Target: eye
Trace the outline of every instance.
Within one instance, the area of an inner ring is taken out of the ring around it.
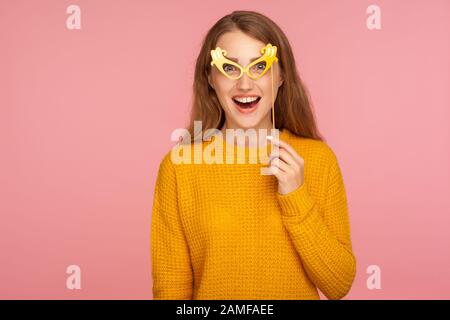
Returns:
[[[261,62],[256,65],[256,66],[259,71],[264,71],[264,70],[266,67],[266,62]]]
[[[267,65],[265,61],[262,61],[254,65],[250,68],[250,73],[255,77],[257,77],[265,72]]]
[[[228,64],[224,64],[223,66],[223,70],[228,73],[231,73],[236,72],[237,68],[235,66]]]

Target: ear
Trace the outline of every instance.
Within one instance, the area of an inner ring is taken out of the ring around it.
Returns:
[[[208,82],[210,86],[214,89],[214,87],[212,83],[211,76],[209,73],[208,78]]]
[[[279,76],[280,78],[278,85],[279,88],[284,82],[284,79],[283,74],[281,71]]]

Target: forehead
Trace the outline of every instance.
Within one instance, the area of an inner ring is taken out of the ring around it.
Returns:
[[[218,40],[216,45],[223,49],[227,51],[227,57],[232,57],[238,59],[240,63],[247,63],[253,58],[261,56],[261,49],[266,45],[263,42],[251,37],[240,31],[234,31],[232,32],[228,32],[220,36]]]

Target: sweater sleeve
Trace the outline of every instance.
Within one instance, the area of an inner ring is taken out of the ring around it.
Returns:
[[[347,294],[351,287],[356,273],[356,263],[351,244],[349,219],[346,195],[343,179],[335,154],[331,151],[330,156],[325,203],[323,208],[319,209],[318,203],[308,192],[306,183],[302,184],[299,188],[285,195],[277,194],[277,198],[281,208],[283,222],[301,259],[306,272],[311,280],[328,299],[341,299]]]
[[[188,300],[192,299],[192,292],[193,278],[188,245],[187,244],[183,230],[178,209],[177,184],[174,165],[170,158],[170,154],[165,156],[160,165],[156,182],[155,187],[152,212],[151,235],[152,272],[153,282],[153,297],[158,300],[162,299],[167,300]]]

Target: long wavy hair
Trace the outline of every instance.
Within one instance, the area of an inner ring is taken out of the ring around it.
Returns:
[[[225,114],[214,90],[208,82],[208,76],[211,71],[211,60],[210,51],[216,48],[217,41],[222,34],[232,31],[239,30],[252,37],[264,43],[270,43],[278,47],[278,61],[281,71],[283,82],[279,89],[274,106],[275,114],[275,128],[280,130],[286,128],[297,136],[324,141],[318,130],[312,109],[309,94],[298,74],[291,47],[286,36],[277,24],[267,17],[254,11],[234,11],[216,22],[206,35],[196,62],[193,86],[192,107],[189,122],[187,126],[192,142],[199,133],[194,131],[194,121],[202,121],[202,131],[209,129],[221,129],[225,121]]]

